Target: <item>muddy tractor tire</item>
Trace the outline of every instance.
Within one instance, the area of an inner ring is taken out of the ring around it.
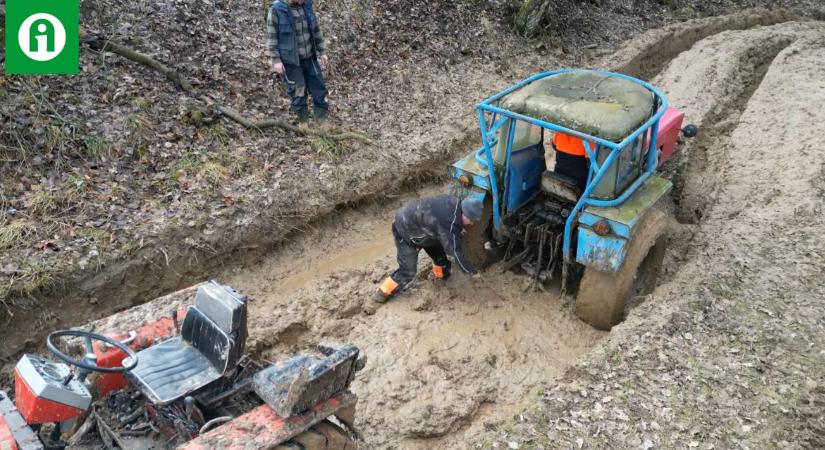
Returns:
[[[358,446],[355,440],[342,428],[327,420],[324,420],[316,425],[287,442],[276,447],[275,450],[356,450]]]
[[[648,211],[635,230],[628,244],[628,250],[623,265],[616,274],[602,272],[590,267],[586,268],[580,283],[575,308],[577,316],[595,328],[601,330],[609,330],[623,320],[625,308],[631,298],[649,294],[655,287],[662,264],[667,243],[668,215],[665,208],[658,206]]]
[[[466,227],[462,239],[462,248],[476,269],[483,269],[489,266],[495,262],[495,254],[484,249],[484,244],[487,239],[487,230],[490,226],[492,222],[492,200],[488,195],[484,202],[484,206],[481,220],[473,225]]]

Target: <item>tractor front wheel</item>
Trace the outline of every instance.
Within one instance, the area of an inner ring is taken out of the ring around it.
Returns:
[[[623,320],[626,305],[632,297],[648,295],[655,288],[666,248],[666,234],[669,215],[660,207],[655,207],[648,211],[636,228],[628,243],[628,250],[624,261],[618,272],[614,274],[602,272],[590,267],[586,268],[580,283],[576,303],[576,315],[595,328],[602,330],[609,330]]]

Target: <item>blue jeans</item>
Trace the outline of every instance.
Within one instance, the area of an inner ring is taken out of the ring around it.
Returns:
[[[301,59],[299,65],[285,64],[285,73],[284,80],[287,86],[287,92],[291,100],[291,111],[297,114],[300,119],[308,119],[308,112],[307,105],[308,95],[312,95],[315,115],[316,118],[325,118],[328,110],[327,91],[322,71],[316,57]]]

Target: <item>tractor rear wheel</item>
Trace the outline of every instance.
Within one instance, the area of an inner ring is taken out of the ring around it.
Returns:
[[[595,328],[602,330],[609,330],[623,320],[626,305],[631,298],[649,294],[655,288],[666,248],[666,234],[668,222],[668,215],[662,207],[657,206],[649,210],[635,229],[628,243],[628,250],[623,264],[617,273],[613,274],[602,272],[590,267],[586,268],[580,283],[576,303],[576,315]]]
[[[462,237],[462,248],[476,269],[483,269],[495,262],[496,257],[495,252],[488,251],[484,247],[485,242],[489,237],[488,229],[492,223],[492,200],[488,194],[484,201],[484,206],[481,220],[473,225],[465,227],[464,233]]]
[[[324,420],[303,433],[293,438],[289,441],[278,446],[274,450],[353,450],[357,449],[357,444],[351,437],[348,432],[328,420]]]

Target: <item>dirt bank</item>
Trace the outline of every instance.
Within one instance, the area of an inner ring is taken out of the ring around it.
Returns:
[[[522,448],[822,448],[825,425],[821,413],[825,398],[822,348],[825,338],[822,328],[825,256],[817,236],[825,229],[823,218],[823,161],[815,125],[825,119],[819,104],[824,97],[825,25],[820,23],[783,25],[711,36],[674,60],[657,81],[675,104],[708,119],[704,138],[691,145],[682,160],[689,181],[680,188],[683,198],[682,217],[688,219],[680,228],[672,261],[680,266],[620,327],[615,328],[606,344],[573,369],[519,420],[500,430],[495,442],[499,449],[511,442]],[[492,440],[482,446],[493,448]]]

